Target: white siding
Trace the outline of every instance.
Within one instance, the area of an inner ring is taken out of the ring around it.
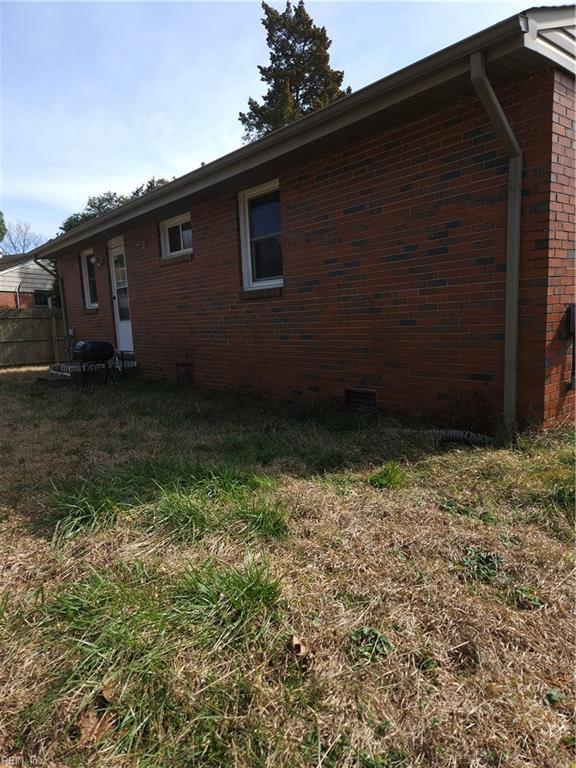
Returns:
[[[17,290],[20,283],[20,293],[31,293],[37,290],[47,291],[51,289],[53,284],[53,278],[44,270],[31,260],[9,269],[5,271],[0,271],[0,292],[13,292]],[[0,259],[0,270],[2,266]]]

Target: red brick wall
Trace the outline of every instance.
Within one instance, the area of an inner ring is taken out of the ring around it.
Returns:
[[[13,308],[18,308],[18,301],[16,292],[10,291],[0,291],[0,307]],[[33,308],[36,306],[34,293],[26,292],[20,294],[20,308],[25,309]]]
[[[573,418],[575,401],[574,390],[569,388],[572,372],[572,340],[565,337],[566,306],[575,301],[574,288],[574,268],[576,264],[576,185],[575,170],[576,160],[575,141],[576,117],[574,79],[563,73],[555,72],[553,106],[553,120],[551,140],[551,188],[548,243],[548,274],[547,297],[544,420],[546,424]]]
[[[16,294],[12,291],[0,291],[0,307],[14,308],[17,307]]]
[[[347,386],[375,389],[379,406],[395,411],[438,413],[466,424],[499,419],[502,404],[507,159],[476,98],[399,129],[373,136],[280,173],[285,284],[281,296],[246,297],[242,290],[236,194],[230,192],[193,206],[194,256],[187,262],[160,262],[157,226],[153,222],[124,232],[136,358],[149,375],[174,376],[182,363],[199,384],[294,398],[341,398]],[[544,413],[544,362],[546,342],[547,246],[550,195],[551,127],[555,75],[549,70],[498,92],[525,152],[519,402],[522,419],[539,421]],[[77,254],[62,259],[69,324],[82,336],[114,339],[107,265],[97,269],[100,310],[90,315],[82,308]]]
[[[544,370],[546,320],[547,252],[550,200],[551,131],[553,95],[553,71],[540,77],[542,84],[528,81],[528,87],[517,102],[514,112],[518,119],[511,121],[523,151],[524,160],[521,237],[518,360],[518,410],[521,426],[542,422],[544,407]],[[505,111],[509,114],[512,104],[504,103]]]
[[[115,327],[113,318],[109,268],[106,245],[103,241],[93,245],[95,255],[97,259],[96,266],[96,273],[98,300],[98,309],[86,309],[84,299],[79,252],[68,252],[58,257],[58,266],[63,284],[67,324],[69,328],[74,329],[76,339],[92,339],[109,341],[115,345]]]

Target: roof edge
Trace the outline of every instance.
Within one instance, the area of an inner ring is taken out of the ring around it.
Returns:
[[[16,263],[9,266],[3,267],[0,259],[0,276],[20,268],[31,262],[35,261],[33,257],[31,256],[28,258],[20,260]]]
[[[477,50],[484,50],[489,61],[515,48],[524,46],[529,32],[529,13],[539,9],[528,9],[413,63],[363,88],[252,143],[239,148],[159,188],[48,241],[30,253],[32,258],[48,256],[160,208],[285,154],[314,140],[330,134],[392,104],[414,95],[467,70],[469,55]],[[538,47],[536,52],[546,57],[545,51]],[[575,6],[562,6],[567,9]]]

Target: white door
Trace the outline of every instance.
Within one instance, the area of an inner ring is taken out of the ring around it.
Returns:
[[[116,327],[117,347],[119,351],[133,351],[132,329],[127,277],[123,239],[119,238],[108,242],[110,266],[112,297]]]

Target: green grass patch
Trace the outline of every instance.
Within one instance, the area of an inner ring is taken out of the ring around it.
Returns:
[[[500,598],[512,606],[521,610],[534,610],[546,605],[531,587],[518,584],[513,577],[504,570],[504,558],[500,553],[484,551],[476,547],[469,547],[463,557],[457,562],[456,569],[465,582],[481,582],[495,587],[499,590]]]
[[[574,464],[575,458],[573,429],[568,429],[531,436],[524,436],[519,439],[518,446],[522,464],[516,478],[519,489],[518,497],[524,510],[524,519],[565,542],[573,542],[576,522],[576,499],[574,473]]]
[[[231,501],[241,498],[246,491],[272,486],[272,481],[262,476],[236,470],[226,466],[201,465],[181,457],[168,457],[162,460],[135,462],[98,473],[75,482],[59,482],[54,484],[48,501],[48,514],[43,522],[53,527],[56,540],[65,540],[81,533],[101,529],[114,524],[122,513],[144,504],[155,502],[147,517],[152,521],[171,528],[178,534],[191,534],[193,539],[201,529],[202,506],[219,499]],[[191,518],[186,522],[187,515]]]
[[[355,768],[408,768],[410,761],[409,755],[404,751],[393,748],[374,754],[352,747],[349,730],[345,729],[337,735],[324,734],[316,724],[305,734],[304,741],[305,750],[309,757],[311,766],[327,766],[331,768],[337,768],[341,765],[349,765]]]
[[[558,466],[555,471],[546,475],[542,487],[531,492],[529,500],[531,506],[526,519],[566,541],[572,541],[574,536],[574,528],[576,524],[576,506],[574,472]]]
[[[345,498],[353,493],[358,487],[359,480],[357,475],[349,471],[328,473],[318,478],[318,482],[340,497]]]
[[[284,538],[287,533],[287,515],[282,505],[277,501],[272,501],[257,495],[249,497],[234,507],[230,514],[229,521],[240,523],[245,532],[266,538]]]
[[[521,610],[533,610],[541,608],[545,606],[544,602],[531,587],[512,585],[507,592],[508,601],[515,607]]]
[[[278,461],[292,471],[305,474],[318,475],[336,471],[358,460],[360,455],[355,445],[340,438],[341,444],[335,445],[330,432],[315,428],[313,420],[303,428],[281,419],[274,427],[257,433],[227,434],[220,439],[214,448],[217,453],[232,462],[252,466],[266,466]]]
[[[566,699],[566,694],[557,688],[553,688],[546,691],[544,698],[547,704],[554,706],[560,703]]]
[[[367,482],[373,487],[379,490],[393,489],[397,489],[403,486],[406,480],[406,473],[396,461],[388,461],[380,468],[367,477]]]
[[[490,584],[494,583],[497,578],[501,576],[504,559],[500,553],[484,551],[474,546],[470,546],[467,550],[465,554],[458,562],[457,567],[463,579],[469,581],[478,581]]]
[[[185,487],[176,486],[165,488],[159,485],[157,498],[144,509],[143,516],[148,530],[166,530],[175,541],[190,542],[198,539],[209,529],[214,530],[224,527],[232,520],[242,520],[247,531],[273,536],[286,532],[285,520],[279,508],[262,496],[263,490],[273,488],[274,483],[266,477],[249,474],[239,474],[228,469],[222,471],[212,470],[196,472],[193,480],[188,480]]]
[[[155,761],[186,759],[199,766],[231,765],[231,743],[240,744],[246,755],[266,751],[267,737],[250,723],[248,715],[254,695],[249,682],[249,666],[254,654],[261,654],[276,644],[282,618],[279,581],[271,576],[265,564],[252,564],[240,569],[208,562],[201,567],[187,569],[176,578],[168,579],[159,571],[142,564],[115,564],[105,571],[93,571],[86,579],[63,586],[60,592],[35,610],[35,622],[45,641],[53,650],[50,691],[22,715],[22,747],[53,736],[60,729],[74,742],[86,708],[101,706],[102,690],[111,691],[106,708],[111,725],[102,739],[111,754],[141,754],[150,759],[150,765],[158,765]],[[197,675],[201,666],[207,671],[204,675]],[[69,713],[64,722],[59,712]]]
[[[554,482],[547,495],[548,501],[562,511],[568,515],[569,522],[574,522],[575,507],[576,501],[574,479],[572,475],[564,478],[558,482]]]
[[[354,661],[364,661],[371,662],[376,660],[380,657],[389,655],[394,649],[392,642],[376,628],[366,626],[362,626],[354,630],[350,635],[347,646],[347,652],[349,657]]]
[[[416,668],[421,672],[431,672],[437,669],[438,663],[436,659],[428,649],[422,648],[413,653],[413,657]]]
[[[207,511],[207,505],[192,492],[178,488],[161,489],[158,497],[146,510],[144,514],[145,526],[151,531],[164,530],[176,541],[189,542],[199,539],[211,526],[212,522]]]
[[[266,567],[261,565],[250,565],[242,569],[230,567],[219,569],[209,563],[199,569],[191,569],[181,577],[176,587],[173,598],[175,609],[191,623],[204,629],[206,638],[212,648],[238,641],[243,643],[252,642],[266,633],[272,623],[277,623],[279,617],[278,608],[280,593],[280,582],[271,577]]]
[[[410,757],[404,750],[390,749],[383,753],[375,754],[371,754],[364,752],[360,752],[356,765],[360,768],[408,768],[410,761]]]
[[[311,765],[318,766],[326,766],[329,768],[336,768],[348,757],[353,754],[350,745],[349,731],[345,730],[336,736],[328,735],[323,734],[316,724],[304,735],[304,748],[310,759]]]
[[[456,498],[448,497],[443,497],[440,501],[439,506],[441,510],[447,512],[452,515],[456,516],[473,518],[485,523],[489,523],[493,524],[498,522],[497,518],[489,511],[485,509],[480,509],[470,504],[460,503]]]
[[[375,735],[380,738],[383,738],[389,734],[393,728],[392,722],[386,718],[384,718],[375,725],[373,730]]]
[[[533,524],[549,535],[565,543],[573,541],[575,524],[574,481],[574,443],[572,430],[564,429],[549,433],[542,433],[519,437],[517,445],[513,448],[484,448],[449,450],[421,459],[410,467],[411,480],[427,491],[434,489],[440,508],[454,516],[469,517],[490,524]]]
[[[441,499],[439,506],[441,510],[449,513],[449,514],[467,517],[476,517],[476,512],[475,508],[469,505],[459,503],[456,499],[445,497]]]

